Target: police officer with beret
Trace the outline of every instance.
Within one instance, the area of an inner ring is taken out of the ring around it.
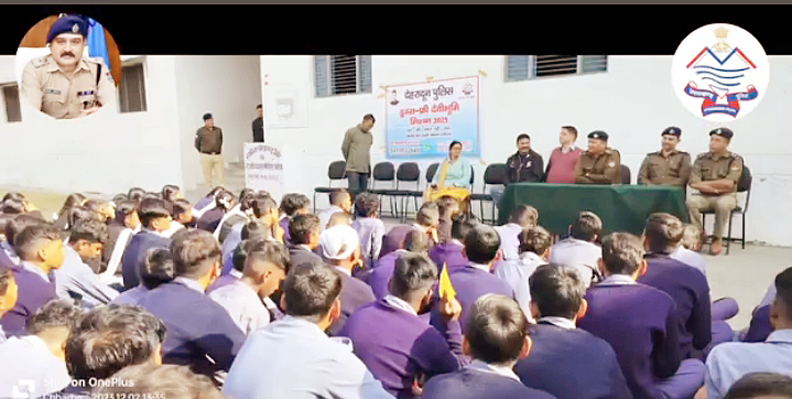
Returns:
[[[680,141],[681,131],[678,127],[668,127],[661,133],[662,141],[662,148],[660,151],[649,153],[643,161],[638,174],[637,183],[643,185],[665,185],[686,187],[691,171],[691,157],[687,152],[679,151],[676,148]]]
[[[106,106],[113,104],[115,100],[115,87],[112,81],[109,68],[105,65],[101,57],[91,58],[84,56],[87,32],[87,21],[79,16],[67,15],[57,20],[50,29],[47,39],[50,54],[32,59],[24,69],[22,77],[22,93],[33,107],[57,119],[69,119],[87,116]]]
[[[576,177],[576,183],[581,184],[621,184],[621,170],[620,155],[618,151],[607,146],[608,136],[604,131],[594,131],[588,135],[588,150],[582,153],[576,165],[575,173]]]
[[[727,128],[718,128],[710,132],[710,152],[699,154],[694,162],[689,184],[691,188],[698,190],[700,193],[695,194],[686,202],[691,222],[698,227],[701,231],[705,231],[702,225],[702,211],[715,211],[715,222],[712,242],[710,248],[711,255],[717,255],[723,250],[722,239],[732,210],[736,208],[738,204],[736,192],[738,182],[742,175],[744,162],[740,155],[728,151],[728,146],[733,136],[733,131]]]

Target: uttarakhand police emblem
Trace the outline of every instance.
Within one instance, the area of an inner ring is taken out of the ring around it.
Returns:
[[[78,33],[79,31],[79,26],[78,24],[74,24],[72,28],[72,32],[74,33]]]
[[[677,97],[687,109],[703,119],[714,122],[724,122],[733,121],[750,113],[759,103],[765,94],[769,81],[769,60],[761,44],[748,32],[739,27],[728,24],[711,24],[698,29],[689,35],[679,46],[672,62],[672,80]]]
[[[462,90],[465,95],[471,95],[473,92],[473,85],[469,83],[468,83],[463,86],[463,90]]]

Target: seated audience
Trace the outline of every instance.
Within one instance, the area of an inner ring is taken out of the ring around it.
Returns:
[[[5,266],[0,266],[0,318],[15,307],[18,299],[19,288],[16,282],[12,269]],[[0,344],[6,341],[6,336],[0,324]]]
[[[5,359],[0,365],[0,398],[16,398],[20,391],[32,398],[36,398],[58,392],[67,387],[71,381],[64,359],[64,350],[67,339],[81,314],[80,309],[68,300],[54,300],[39,308],[27,323],[27,336],[12,337],[0,345],[0,358]],[[24,381],[30,381],[30,385],[25,386]]]
[[[113,205],[110,201],[101,200],[97,199],[92,199],[85,202],[83,206],[97,215],[98,215],[100,221],[106,224],[110,222],[115,218],[116,214],[115,209]]]
[[[684,359],[680,352],[679,335],[680,326],[674,299],[661,290],[635,282],[638,278],[646,273],[647,267],[642,243],[638,237],[624,233],[614,233],[603,238],[600,268],[605,279],[589,289],[585,297],[588,303],[588,313],[577,322],[579,327],[607,341],[615,351],[629,388],[634,398],[669,399],[690,399],[703,386],[706,369],[699,359]]]
[[[725,399],[792,399],[792,377],[777,373],[767,373],[758,372],[747,374],[734,383],[724,398]]]
[[[478,223],[475,218],[464,216],[459,216],[454,219],[451,231],[451,237],[446,241],[432,247],[429,252],[429,256],[438,267],[441,272],[445,265],[449,266],[449,271],[463,267],[468,264],[468,260],[464,253],[464,240],[467,235]]]
[[[216,230],[224,216],[227,213],[236,206],[235,197],[230,191],[223,190],[215,196],[215,207],[203,213],[196,221],[196,228],[207,231],[212,233]]]
[[[576,327],[577,320],[586,314],[588,305],[585,299],[586,289],[583,281],[575,268],[561,265],[547,264],[538,267],[530,277],[531,313],[538,322],[530,327],[529,334],[533,343],[530,357],[519,360],[513,370],[526,386],[546,391],[560,399],[633,399],[617,359],[616,354],[608,342]]]
[[[196,203],[193,209],[193,215],[197,222],[203,215],[203,214],[217,206],[216,197],[220,192],[224,191],[223,187],[218,186],[213,188],[209,193]]]
[[[67,228],[68,221],[68,217],[69,213],[73,208],[81,206],[88,200],[83,194],[77,193],[72,193],[66,197],[63,205],[60,210],[55,216],[55,220],[52,226],[64,230]]]
[[[306,215],[297,215],[292,218],[290,222],[289,228],[291,240],[291,245],[289,248],[289,255],[293,264],[312,263],[319,263],[323,262],[321,256],[317,255],[315,251],[320,245],[320,236],[322,231],[319,218],[311,213]]]
[[[416,398],[413,388],[415,381],[423,381],[436,375],[452,372],[468,362],[461,351],[462,341],[459,319],[462,307],[455,299],[448,301],[444,298],[439,305],[445,328],[442,333],[426,323],[419,316],[428,313],[433,305],[433,286],[438,280],[437,266],[424,254],[408,253],[400,256],[395,262],[390,283],[390,293],[377,302],[364,306],[353,313],[339,334],[352,340],[355,355],[363,362],[389,393],[399,398]],[[416,230],[416,235],[425,235],[422,231]]]
[[[380,201],[378,195],[364,192],[357,196],[355,207],[356,217],[352,225],[359,235],[362,255],[365,269],[372,268],[375,262],[379,259],[384,235],[386,230],[383,222],[379,218]]]
[[[696,268],[702,271],[702,272],[706,277],[706,270],[705,261],[703,257],[700,253],[702,246],[702,233],[699,228],[692,224],[684,224],[684,231],[682,240],[676,251],[671,254],[672,258]]]
[[[174,279],[174,267],[172,255],[170,249],[162,248],[152,248],[147,251],[147,255],[144,263],[144,267],[141,273],[141,282],[138,286],[123,292],[110,302],[113,304],[124,305],[137,305],[140,299],[148,292],[161,284],[168,282]]]
[[[513,298],[515,297],[514,291],[507,283],[491,273],[500,247],[500,240],[497,232],[490,225],[478,224],[465,236],[464,251],[469,263],[464,266],[453,269],[449,267],[449,277],[456,293],[456,299],[461,303],[463,311],[461,317],[462,330],[465,334],[469,314],[474,304],[478,298],[486,294],[498,294]],[[432,324],[441,331],[443,327],[436,309],[432,314]]]
[[[280,207],[280,220],[279,224],[281,228],[285,233],[284,238],[284,244],[291,245],[289,229],[289,225],[291,218],[298,214],[307,214],[311,213],[311,202],[309,198],[302,194],[289,193],[283,196]]]
[[[441,196],[436,202],[438,205],[440,216],[438,223],[438,239],[441,244],[453,239],[452,234],[452,228],[453,220],[462,214],[462,209],[458,200],[451,196]]]
[[[184,198],[183,194],[178,186],[174,185],[165,185],[161,192],[161,197],[166,201],[172,203],[176,201]]]
[[[116,204],[116,219],[108,224],[109,241],[103,250],[103,263],[106,258],[106,268],[99,274],[102,281],[109,284],[123,284],[123,277],[120,265],[124,252],[134,236],[142,228],[137,208],[137,203],[132,201],[123,201]]]
[[[401,225],[392,227],[383,237],[382,242],[382,247],[379,256],[381,258],[403,247],[403,243],[406,237],[412,230],[417,229],[422,231],[431,237],[432,245],[438,244],[437,230],[439,219],[439,210],[437,204],[433,202],[426,202],[418,209],[416,217],[416,222],[411,225]]]
[[[341,316],[327,329],[328,335],[335,336],[343,327],[350,315],[359,308],[376,300],[371,287],[362,281],[352,276],[355,269],[361,267],[363,263],[360,247],[360,240],[356,231],[348,226],[335,226],[325,231],[320,238],[320,243],[325,263],[333,267],[340,272],[343,283],[341,294]]]
[[[222,245],[228,235],[232,227],[240,223],[243,223],[249,220],[252,213],[250,209],[254,200],[256,197],[256,191],[249,189],[244,189],[240,195],[238,204],[224,215],[214,233],[215,236]]]
[[[519,240],[521,254],[519,258],[501,263],[495,269],[495,275],[507,283],[514,291],[517,300],[530,322],[534,322],[530,308],[531,296],[528,282],[529,278],[537,267],[546,263],[550,256],[550,250],[552,243],[552,236],[542,227],[533,227],[529,226],[520,233]]]
[[[241,231],[240,240],[236,248],[226,248],[223,252],[223,267],[221,275],[225,276],[231,273],[235,269],[234,260],[236,249],[240,246],[242,242],[254,239],[259,240],[269,240],[273,241],[270,236],[270,231],[268,226],[254,219],[246,224]]]
[[[261,193],[257,193],[250,204],[248,220],[243,221],[234,225],[231,229],[222,245],[224,256],[224,274],[228,272],[232,267],[226,262],[230,257],[234,250],[244,238],[242,238],[242,229],[252,221],[258,222],[263,231],[271,239],[282,242],[285,233],[280,227],[278,223],[279,213],[278,206],[275,200],[267,194]]]
[[[338,188],[329,194],[330,207],[319,213],[320,225],[322,233],[326,229],[331,217],[336,213],[342,212],[340,213],[352,214],[352,200],[353,200],[351,192],[347,189],[343,188]]]
[[[16,252],[14,248],[14,238],[17,235],[28,226],[45,224],[45,222],[35,217],[28,215],[8,215],[9,219],[6,221],[6,225],[3,231],[5,238],[2,254],[3,255],[2,260],[3,264],[10,267],[17,267],[21,265],[21,260]]]
[[[764,342],[727,342],[714,347],[707,357],[707,399],[722,399],[738,379],[751,372],[770,372],[788,375],[792,374],[792,268],[788,268],[777,275],[775,280],[776,296],[770,307],[770,321],[774,330]]]
[[[93,388],[91,392],[91,398],[157,398],[180,399],[225,399],[219,390],[209,378],[192,372],[188,367],[175,365],[159,365],[151,363],[145,363],[124,368],[113,376],[117,381],[128,381],[124,384],[108,384]]]
[[[85,262],[89,260],[101,257],[103,246],[108,241],[107,225],[96,220],[88,220],[80,222],[70,228],[68,243],[65,247],[65,255],[62,267],[52,271],[56,286],[56,294],[63,299],[73,298],[79,301],[83,307],[88,308],[108,303],[118,296],[119,292],[110,287],[102,281]]]
[[[346,225],[351,227],[353,222],[352,216],[344,212],[335,212],[330,218],[326,226],[325,225],[325,230],[338,225]]]
[[[84,314],[75,327],[65,346],[65,361],[72,379],[71,385],[59,393],[56,397],[71,399],[87,399],[96,398],[91,393],[92,388],[100,386],[113,386],[127,385],[131,383],[121,380],[112,380],[115,374],[127,367],[144,364],[162,364],[162,346],[168,330],[160,319],[138,306],[128,306],[110,305],[95,308]]]
[[[142,228],[130,241],[122,257],[121,263],[123,278],[123,286],[125,290],[138,286],[140,282],[140,273],[143,267],[148,249],[153,248],[169,248],[171,240],[163,235],[163,232],[169,230],[172,217],[164,201],[160,199],[146,199],[141,202],[138,211]]]
[[[129,200],[137,202],[140,202],[142,198],[146,193],[147,192],[143,189],[139,187],[133,187],[128,191],[127,195]]]
[[[513,299],[499,295],[489,294],[479,298],[473,303],[463,342],[463,352],[474,360],[463,368],[454,372],[433,377],[426,382],[422,397],[428,399],[487,399],[491,398],[508,399],[557,399],[546,392],[527,387],[521,383],[519,378],[512,369],[519,359],[529,356],[532,345],[530,337],[527,335],[528,321],[518,304]]]
[[[30,225],[20,232],[13,235],[15,249],[21,260],[21,265],[13,270],[15,280],[19,288],[18,299],[13,309],[6,313],[0,320],[0,324],[7,335],[12,336],[25,334],[25,327],[28,320],[38,309],[50,301],[57,298],[54,282],[49,277],[50,272],[62,266],[64,258],[63,240],[60,231],[40,221],[38,225]],[[17,230],[16,221],[12,220],[8,230]]]
[[[328,337],[325,330],[341,317],[342,274],[325,265],[302,264],[291,270],[284,283],[281,301],[287,317],[251,334],[228,374],[223,389],[224,395],[238,399],[284,398],[322,398],[357,399],[392,398],[374,377],[359,358],[355,356],[350,346],[341,341]]]
[[[368,278],[367,282],[371,288],[377,300],[381,300],[390,294],[390,281],[400,258],[409,254],[415,254],[428,255],[428,248],[430,243],[429,236],[419,229],[414,229],[406,235],[401,248],[379,259],[379,260]]]
[[[225,309],[240,329],[247,335],[265,326],[270,323],[270,314],[262,299],[267,298],[278,290],[290,267],[290,261],[287,249],[280,243],[265,241],[259,241],[246,250],[246,258],[241,278],[235,281],[211,291],[208,295]]]
[[[138,303],[163,321],[168,328],[169,334],[163,346],[163,359],[165,363],[188,365],[196,372],[213,378],[216,372],[228,370],[245,339],[245,335],[239,328],[225,309],[206,295],[205,290],[220,274],[222,252],[216,239],[210,233],[200,230],[190,230],[174,239],[171,249],[175,268],[175,279],[171,282],[165,283],[150,291]]]
[[[520,260],[520,237],[524,229],[536,226],[538,221],[538,212],[535,208],[525,205],[520,205],[514,210],[510,216],[509,223],[495,228],[499,235],[501,240],[501,249],[503,253],[503,257],[504,261],[516,260]]]
[[[586,283],[587,287],[599,280],[598,261],[601,257],[601,248],[597,243],[600,237],[603,225],[601,219],[595,214],[591,212],[581,212],[576,222],[570,226],[570,236],[556,243],[551,249],[551,255],[549,260],[551,263],[569,265],[577,268]]]

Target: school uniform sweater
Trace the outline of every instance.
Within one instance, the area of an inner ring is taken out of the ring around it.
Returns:
[[[207,211],[200,216],[196,223],[196,228],[207,231],[213,233],[217,228],[225,213],[225,209],[221,207],[215,207]]]
[[[581,148],[574,148],[574,150],[564,153],[559,146],[552,152],[547,166],[546,181],[548,183],[565,184],[575,184],[575,167],[578,160],[582,153]]]
[[[586,331],[576,328],[572,320],[567,320],[571,328],[565,328],[540,319],[538,323],[531,327],[532,350],[527,358],[519,360],[513,369],[525,386],[545,391],[561,399],[633,399],[614,351],[608,343]]]
[[[467,265],[469,261],[463,254],[463,246],[456,242],[448,242],[436,245],[430,249],[429,254],[430,259],[435,263],[438,269],[438,272],[441,272],[444,264],[448,264],[449,271]]]
[[[212,377],[216,371],[228,371],[234,359],[247,337],[235,323],[224,308],[195,287],[191,287],[177,280],[173,282],[163,284],[148,292],[138,303],[165,323],[168,333],[162,349],[163,362],[169,364],[188,365],[197,373]],[[215,365],[207,359],[207,355],[213,359]],[[197,287],[197,282],[192,281],[192,285]]]
[[[434,377],[427,382],[423,390],[423,399],[557,399],[549,393],[524,386],[519,380],[491,372],[476,370],[468,368],[464,368],[454,372]]]
[[[362,281],[356,278],[351,276],[349,272],[338,269],[342,279],[341,302],[341,317],[327,329],[328,336],[335,336],[342,329],[349,318],[358,308],[376,301],[376,299],[370,287]]]
[[[123,286],[125,290],[133,288],[139,285],[141,281],[140,276],[144,266],[147,253],[150,248],[170,248],[171,240],[146,230],[142,230],[133,237],[127,246],[122,257],[121,264],[123,280]]]
[[[749,328],[746,334],[741,341],[746,342],[765,342],[768,336],[773,332],[773,328],[770,322],[770,305],[765,305],[756,309],[753,314],[751,319]]]
[[[629,276],[615,276],[589,289],[585,297],[588,302],[588,313],[578,321],[578,327],[587,331],[607,341],[615,351],[629,388],[635,399],[663,399],[663,395],[654,383],[659,379],[664,379],[674,375],[679,367],[682,360],[679,351],[679,330],[674,299],[664,292],[648,285],[625,282]]]
[[[26,334],[26,324],[28,319],[41,307],[50,301],[57,298],[55,284],[51,282],[47,281],[37,274],[17,266],[12,269],[15,281],[18,286],[18,299],[13,309],[9,311],[0,318],[0,325],[7,336],[17,336]]]
[[[382,244],[379,256],[383,257],[401,248],[402,244],[409,233],[417,227],[410,225],[402,225],[398,226],[395,226],[388,231],[382,238]]]
[[[359,308],[349,319],[339,335],[352,339],[355,354],[362,361],[388,392],[398,398],[413,398],[412,388],[414,380],[423,375],[427,379],[440,374],[452,372],[467,363],[461,349],[462,341],[459,322],[449,321],[445,336],[414,313],[393,305],[385,299]]]
[[[396,260],[403,254],[409,253],[407,251],[399,249],[379,259],[371,272],[367,278],[367,282],[371,288],[377,300],[381,300],[390,293],[389,287],[389,283],[392,277],[395,267]]]
[[[680,354],[683,359],[693,356],[695,350],[702,351],[712,340],[712,326],[710,289],[705,276],[700,270],[674,259],[667,255],[659,254],[648,254],[644,257],[648,263],[647,273],[639,278],[637,282],[645,284],[663,291],[673,298],[676,304],[677,318],[680,323],[679,341],[680,345]]]

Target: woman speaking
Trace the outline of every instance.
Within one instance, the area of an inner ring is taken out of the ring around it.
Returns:
[[[458,200],[462,208],[466,210],[470,194],[472,170],[470,163],[461,157],[463,147],[461,142],[457,141],[453,141],[449,147],[449,156],[439,166],[425,195],[425,201],[435,201],[441,197],[446,196],[450,196]]]

